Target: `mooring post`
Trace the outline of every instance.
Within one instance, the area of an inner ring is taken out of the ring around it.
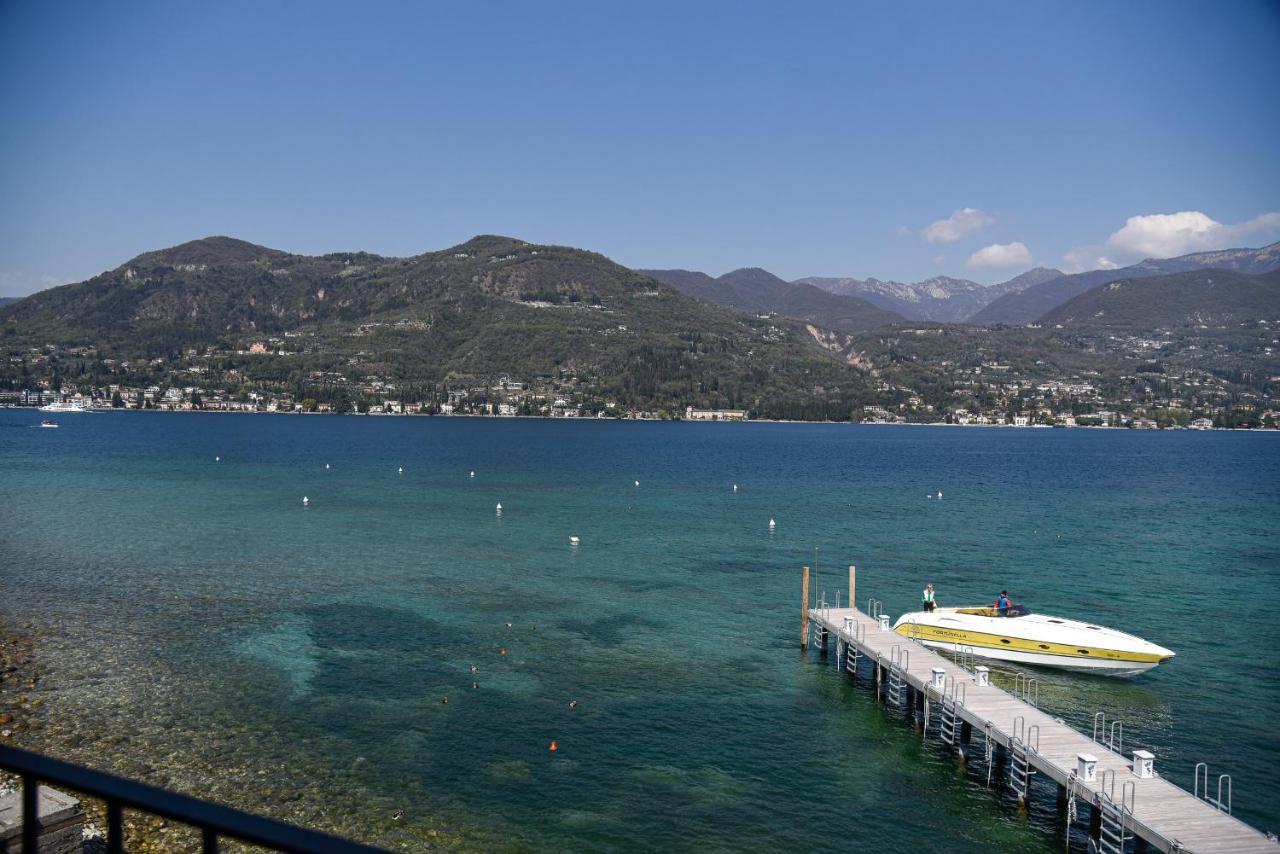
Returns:
[[[958,752],[961,757],[967,760],[968,753],[968,749],[972,739],[972,724],[962,720],[960,730],[960,736]]]
[[[1095,843],[1099,840],[1101,836],[1102,815],[1100,805],[1096,800],[1090,804],[1089,829],[1089,836]]]
[[[809,595],[810,567],[804,566],[802,573],[802,604],[801,627],[801,650],[807,652],[809,632]]]
[[[856,608],[856,567],[850,564],[849,569],[848,600],[848,608]]]

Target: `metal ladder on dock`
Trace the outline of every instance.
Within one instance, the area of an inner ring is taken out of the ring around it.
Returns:
[[[906,684],[903,674],[908,667],[909,651],[898,646],[894,646],[891,650],[891,660],[886,689],[886,699],[897,707],[902,707],[904,702],[904,691]]]
[[[943,691],[939,720],[939,738],[949,746],[956,747],[959,742],[959,733],[961,722],[958,709],[964,705],[965,689],[965,684],[951,680],[951,691]]]
[[[1127,844],[1133,837],[1131,827],[1136,790],[1136,785],[1131,781],[1126,781],[1122,784],[1120,801],[1114,799],[1116,775],[1114,770],[1109,770],[1103,774],[1103,784],[1097,799],[1100,815],[1100,832],[1096,842],[1091,839],[1091,848],[1099,854],[1125,854]]]
[[[860,644],[865,643],[866,626],[851,618],[847,618],[840,634],[843,645],[843,660],[842,665],[845,672],[856,677],[862,655]]]
[[[1029,800],[1030,777],[1036,773],[1028,756],[1038,752],[1039,738],[1039,728],[1037,724],[1027,728],[1023,716],[1018,716],[1014,719],[1013,732],[1009,740],[1009,755],[1008,778],[1009,784],[1023,804]]]

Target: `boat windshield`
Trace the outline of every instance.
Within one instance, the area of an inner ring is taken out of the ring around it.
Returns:
[[[991,617],[999,617],[1004,616],[1011,617],[1020,617],[1030,615],[1032,611],[1020,604],[1013,604],[1008,608],[1007,613],[1003,614],[995,607],[973,608],[964,608],[958,609],[958,613],[962,614]]]

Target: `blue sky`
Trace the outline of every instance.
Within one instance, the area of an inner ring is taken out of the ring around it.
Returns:
[[[1086,268],[1227,245],[1258,245],[1280,239],[1280,3],[921,3],[902,10],[888,4],[670,3],[3,3],[0,12],[0,295],[18,295],[114,267],[141,252],[214,233],[304,253],[360,249],[411,255],[491,232],[594,249],[630,266],[685,267],[712,273],[757,264],[784,276],[843,275],[916,280],[940,273],[997,282],[1033,265]]]

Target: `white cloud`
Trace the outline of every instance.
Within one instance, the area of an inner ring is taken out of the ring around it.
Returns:
[[[944,264],[946,259],[945,255],[940,254],[933,257],[934,264],[940,266]]]
[[[1033,255],[1023,242],[1013,242],[1008,244],[993,244],[985,247],[973,253],[966,264],[967,268],[1007,267],[1028,266],[1033,262]]]
[[[1245,222],[1232,225],[1219,223],[1201,211],[1185,211],[1171,214],[1155,214],[1129,217],[1124,226],[1109,237],[1106,242],[1107,247],[1125,255],[1140,257],[1168,258],[1201,251],[1234,248],[1239,242],[1261,235],[1276,236],[1280,231],[1280,213],[1266,213]]]
[[[895,231],[896,237],[903,238],[910,236],[912,232],[910,228],[904,225],[899,225]]]
[[[1280,212],[1267,212],[1241,223],[1223,224],[1199,211],[1183,211],[1169,214],[1140,215],[1129,217],[1124,226],[1110,235],[1103,244],[1076,247],[1063,255],[1063,266],[1069,272],[1118,268],[1148,258],[1169,258],[1193,253],[1269,243],[1280,238]]]
[[[922,234],[929,243],[950,243],[997,222],[995,217],[979,209],[966,207],[956,211],[949,217],[932,223],[923,229]]]

